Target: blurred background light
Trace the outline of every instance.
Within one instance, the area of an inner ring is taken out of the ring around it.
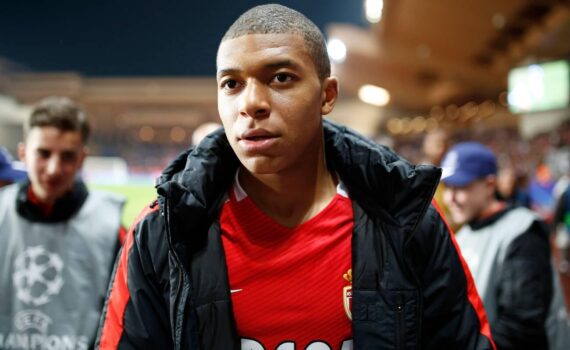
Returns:
[[[362,86],[359,90],[358,93],[359,98],[364,102],[377,106],[384,106],[388,104],[390,100],[390,96],[389,92],[385,89],[381,87],[367,84]]]
[[[174,126],[170,131],[170,137],[173,142],[180,143],[186,141],[187,135],[186,130],[183,128],[179,126]]]
[[[139,130],[139,137],[141,141],[145,142],[149,142],[153,140],[155,136],[155,131],[152,127],[146,126],[142,126]]]

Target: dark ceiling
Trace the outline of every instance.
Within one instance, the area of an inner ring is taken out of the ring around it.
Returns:
[[[340,76],[346,94],[355,95],[362,84],[373,84],[386,88],[391,94],[391,104],[404,109],[424,111],[438,105],[463,104],[470,101],[479,102],[489,99],[496,101],[505,96],[500,94],[507,89],[507,75],[510,68],[523,64],[570,57],[570,10],[568,1],[546,0],[466,0],[462,1],[450,0],[400,0],[385,1],[382,19],[369,30],[348,25],[331,25],[328,30],[328,36],[341,38],[347,45],[347,57],[345,62],[335,67],[336,74]]]
[[[391,94],[390,105],[401,110],[426,111],[436,106],[461,105],[470,102],[480,103],[488,99],[498,101],[506,89],[508,69],[521,64],[570,57],[570,13],[569,0],[385,0],[382,19],[378,24],[368,24],[364,18],[362,1],[331,0],[323,1],[288,0],[280,2],[304,13],[321,27],[329,38],[338,37],[347,45],[347,56],[345,62],[334,66],[334,73],[340,77],[343,96],[356,96],[359,87],[366,83],[385,87]],[[182,1],[78,1],[62,0],[57,2],[39,1],[13,1],[2,4],[0,11],[0,58],[11,60],[10,69],[40,72],[76,72],[89,77],[114,76],[213,76],[215,71],[215,53],[218,42],[227,26],[244,10],[263,1],[239,1],[221,0],[200,2]]]

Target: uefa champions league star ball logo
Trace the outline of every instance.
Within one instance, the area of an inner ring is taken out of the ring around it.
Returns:
[[[35,306],[46,304],[52,295],[58,294],[64,284],[62,276],[63,262],[61,258],[56,254],[46,251],[43,246],[34,246],[26,249],[15,259],[15,271],[13,275],[13,282],[17,292],[17,298],[23,302]]]

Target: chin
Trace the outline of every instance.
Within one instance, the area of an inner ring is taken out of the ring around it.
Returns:
[[[270,167],[265,166],[261,165],[253,165],[242,164],[243,167],[250,173],[256,175],[267,175],[274,174],[278,172]]]
[[[245,157],[240,159],[242,166],[247,169],[250,173],[258,175],[266,175],[278,173],[282,168],[275,160],[268,157]]]
[[[467,223],[468,222],[467,218],[463,217],[459,217],[459,218],[452,220],[456,223],[455,224],[459,225],[463,225]]]
[[[455,224],[458,225],[463,225],[466,221],[464,217],[464,216],[450,213],[448,218]]]

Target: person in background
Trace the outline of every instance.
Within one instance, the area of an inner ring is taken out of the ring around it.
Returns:
[[[527,181],[526,176],[515,169],[513,165],[508,164],[499,168],[497,178],[497,190],[501,200],[505,201],[507,205],[516,206],[520,206],[530,208],[531,205],[529,196],[526,190],[527,186]]]
[[[235,21],[220,42],[217,57],[218,108],[224,128],[209,135],[201,143],[181,154],[164,172],[158,182],[158,203],[144,210],[127,237],[110,290],[97,346],[102,349],[206,349],[210,350],[305,349],[492,349],[488,325],[472,280],[438,211],[430,204],[441,173],[435,166],[414,166],[386,148],[344,127],[322,119],[333,110],[338,94],[338,81],[331,73],[324,37],[316,25],[296,10],[273,4],[251,8]]]
[[[446,130],[442,128],[437,128],[426,133],[422,142],[422,148],[423,160],[419,163],[424,164],[428,164],[440,167],[443,158],[451,145],[451,140],[450,133]],[[434,199],[441,210],[445,219],[450,216],[449,211],[443,200],[443,195],[445,187],[444,183],[440,182],[434,195]],[[460,226],[451,221],[448,221],[449,224],[453,233],[460,228]]]
[[[552,227],[552,232],[554,236],[554,242],[556,247],[559,251],[559,263],[558,268],[560,273],[568,274],[570,269],[570,193],[570,186],[567,186],[558,199],[557,202],[553,218]]]
[[[61,97],[48,97],[37,104],[24,124],[24,140],[18,146],[19,155],[28,172],[29,180],[3,187],[0,193],[0,349],[90,349],[93,344],[113,263],[119,247],[119,237],[125,231],[120,227],[123,199],[115,195],[100,192],[88,191],[79,174],[87,152],[87,143],[90,130],[86,115],[70,99]]]
[[[15,182],[21,181],[27,178],[26,171],[18,167],[14,161],[12,157],[6,148],[0,145],[0,188],[6,186]]]
[[[446,155],[442,164],[445,175],[442,180],[446,185],[444,200],[454,221],[464,226],[456,233],[457,241],[473,275],[477,287],[488,315],[493,337],[498,349],[570,349],[567,316],[559,282],[552,268],[547,225],[529,208],[508,206],[497,197],[497,163],[494,153],[482,144],[474,142],[465,142],[454,145]]]
[[[449,132],[441,128],[437,128],[426,133],[423,139],[422,144],[422,153],[424,157],[422,163],[440,166],[442,160],[447,151],[451,145]]]
[[[548,164],[543,162],[536,167],[535,174],[530,180],[528,187],[528,193],[530,204],[530,208],[540,216],[546,223],[551,224],[554,213],[556,204],[555,191],[556,181]]]

